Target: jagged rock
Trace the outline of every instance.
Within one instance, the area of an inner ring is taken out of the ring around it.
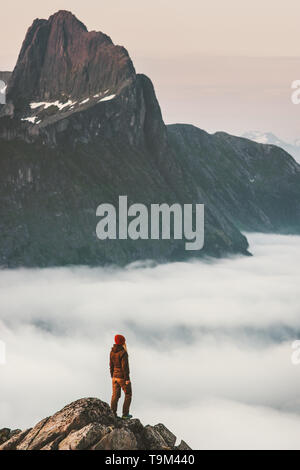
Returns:
[[[169,447],[173,447],[175,444],[176,440],[176,436],[161,423],[158,424],[153,427],[156,429],[163,438],[166,443]]]
[[[90,398],[88,399],[83,399],[68,405],[51,417],[44,419],[33,428],[22,443],[18,446],[18,450],[35,450],[40,449],[59,436],[67,436],[71,431],[78,430],[92,422],[96,422],[101,419],[101,424],[110,424],[115,422],[114,416],[107,404],[97,399]]]
[[[110,432],[103,437],[99,442],[99,443],[94,446],[93,450],[138,450],[136,438],[130,430],[122,428],[124,429],[115,429]]]
[[[48,450],[46,451],[53,450],[58,450],[59,443],[64,439],[64,435],[60,436],[59,436],[55,439],[51,441],[40,449],[41,450]]]
[[[19,106],[27,101],[52,101],[67,96],[78,100],[108,89],[115,90],[135,74],[134,68],[127,52],[123,47],[115,46],[110,38],[103,33],[94,31],[88,32],[86,27],[70,12],[61,10],[51,16],[48,20],[36,19],[28,31],[19,55],[17,65],[10,78],[7,92],[8,98],[13,100]]]
[[[31,428],[28,429],[16,434],[12,437],[7,440],[4,444],[0,445],[0,450],[16,450],[17,447],[19,443],[21,443],[26,436],[31,430]]]
[[[144,449],[144,444],[145,444],[142,437],[143,433],[144,427],[140,421],[141,420],[134,418],[136,419],[125,420],[127,421],[121,420],[118,421],[117,426],[130,431],[135,435],[136,440],[138,449]]]
[[[14,429],[16,430],[11,430],[10,434],[9,435],[9,439],[14,436],[22,432],[21,429]]]
[[[36,438],[43,427],[47,422],[50,419],[47,417],[42,420],[33,428],[32,428],[26,436],[24,440],[17,446],[18,450],[31,450],[35,449],[34,445],[33,444]]]
[[[135,418],[129,420],[123,421],[125,420],[118,420],[118,421],[117,425],[120,426],[125,427],[125,428],[130,430],[131,431],[135,434],[141,433],[142,432],[144,427],[140,421],[139,419]]]
[[[191,449],[185,441],[181,440],[180,444],[175,448],[178,450],[191,450]]]
[[[96,423],[91,423],[77,431],[73,431],[64,439],[59,443],[58,448],[60,450],[82,450],[90,448],[96,441],[100,441],[105,435],[110,432],[110,429],[106,426]]]
[[[10,433],[10,429],[8,428],[4,428],[0,430],[0,444],[1,444],[8,440]]]
[[[22,431],[19,429],[10,430],[9,428],[2,428],[4,429],[0,429],[0,445],[7,441],[9,439],[10,439],[14,436],[20,433]]]
[[[165,440],[161,434],[161,433],[158,428],[153,427],[153,426],[148,425],[144,427],[143,437],[144,439],[147,444],[147,449],[155,450],[160,449],[169,449],[171,448]]]
[[[118,450],[173,449],[180,448],[174,446],[176,438],[162,423],[152,426],[148,425],[144,427],[139,419],[125,420],[115,417],[107,403],[95,398],[83,398],[68,405],[52,416],[42,420],[33,428],[15,434],[0,446],[0,450]],[[3,429],[3,435],[10,436],[10,429]]]

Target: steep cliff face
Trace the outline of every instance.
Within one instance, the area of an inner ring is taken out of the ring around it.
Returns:
[[[166,150],[166,131],[151,81],[143,75],[136,75],[133,65],[127,51],[122,47],[114,45],[108,36],[100,32],[88,32],[86,28],[74,15],[66,11],[60,11],[46,20],[35,20],[27,33],[15,68],[9,79],[7,90],[7,105],[1,108],[0,134],[7,140],[20,138],[28,142],[37,142],[54,146],[62,142],[72,148],[78,141],[86,143],[99,136],[106,139],[115,139],[122,143],[128,143],[133,147],[142,148],[147,147],[161,153]]]
[[[291,233],[300,233],[300,166],[292,157],[279,147],[255,143],[247,139],[235,137],[222,132],[211,135],[191,125],[170,125],[168,129],[169,139],[178,160],[183,161],[188,169],[188,177],[192,179],[192,185],[201,188],[203,197],[207,204],[221,209],[240,230],[247,231]]]
[[[210,135],[192,126],[165,126],[152,83],[146,76],[136,73],[126,50],[113,44],[110,38],[102,33],[91,32],[69,12],[61,11],[46,20],[35,20],[26,36],[15,68],[8,81],[7,104],[0,107],[0,199],[0,265],[9,267],[22,266],[52,266],[74,264],[121,264],[149,258],[159,261],[183,260],[191,256],[220,256],[237,253],[247,254],[248,244],[240,229],[299,232],[299,166],[286,154],[273,146],[264,146],[223,134]],[[96,238],[96,207],[103,202],[117,206],[119,195],[127,195],[129,204],[138,202],[148,206],[155,203],[205,204],[205,245],[203,250],[191,253],[185,250],[185,240],[111,240],[101,241]]]
[[[176,436],[161,423],[154,426],[143,426],[139,419],[124,420],[114,416],[107,403],[95,398],[84,398],[71,403],[53,415],[42,420],[35,427],[23,431],[17,430],[11,432],[7,428],[0,430],[0,451],[9,450],[190,450],[189,446],[183,441],[176,445]]]
[[[8,89],[8,97],[18,106],[33,101],[64,100],[68,98],[75,100],[87,98],[91,95],[104,93],[108,89],[112,92],[116,92],[135,76],[134,68],[127,52],[123,47],[115,46],[108,36],[100,32],[88,32],[86,28],[74,15],[66,11],[59,11],[47,20],[39,19],[35,20],[28,31],[20,52],[17,64],[12,75]]]
[[[0,71],[0,80],[2,80],[6,83],[8,83],[8,79],[9,80],[11,76],[11,72],[9,71]]]

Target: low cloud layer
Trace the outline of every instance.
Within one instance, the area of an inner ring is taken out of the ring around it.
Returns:
[[[144,424],[162,422],[194,448],[300,448],[300,367],[291,364],[292,342],[300,337],[299,269],[300,261],[300,237],[260,235],[250,235],[252,258],[239,257],[218,261],[165,264],[160,266],[134,265],[126,269],[74,268],[0,271],[0,340],[6,341],[7,363],[0,366],[1,385],[0,406],[0,427],[28,427],[72,401],[85,396],[97,396],[109,403],[111,388],[108,366],[108,356],[115,333],[125,334],[128,342],[134,394],[132,411]]]

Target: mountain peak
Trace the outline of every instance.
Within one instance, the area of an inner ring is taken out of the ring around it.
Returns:
[[[36,19],[27,33],[20,52],[17,63],[10,80],[7,92],[8,100],[14,104],[17,110],[22,110],[32,101],[36,102],[53,100],[86,98],[92,94],[103,92],[108,89],[113,93],[129,80],[135,78],[135,71],[127,51],[122,47],[114,45],[110,37],[101,32],[88,31],[85,25],[81,22],[70,11],[60,10],[47,19]]]
[[[63,24],[68,25],[75,25],[79,27],[83,30],[87,32],[88,31],[86,27],[72,12],[65,10],[59,10],[59,11],[55,13],[49,17],[48,21],[54,25],[59,25]]]
[[[2,443],[0,450],[146,450],[150,449],[173,450],[190,450],[189,446],[183,441],[176,447],[176,436],[161,423],[154,426],[143,426],[138,419],[124,420],[115,417],[108,404],[96,398],[82,398],[68,405],[53,415],[40,421],[34,428],[23,431],[19,430],[11,431],[7,428],[0,430],[0,445],[2,435]]]
[[[56,19],[60,19],[75,20],[79,22],[80,22],[74,14],[70,11],[61,9],[54,13],[55,14],[50,15],[49,20]]]
[[[261,144],[275,145],[283,149],[291,155],[299,164],[300,158],[299,143],[295,139],[294,143],[287,142],[278,137],[271,132],[251,131],[243,134],[242,137],[243,137]]]

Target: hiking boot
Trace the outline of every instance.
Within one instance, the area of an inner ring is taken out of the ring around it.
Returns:
[[[132,417],[132,415],[130,414],[126,415],[124,415],[123,414],[122,419],[131,419]]]

